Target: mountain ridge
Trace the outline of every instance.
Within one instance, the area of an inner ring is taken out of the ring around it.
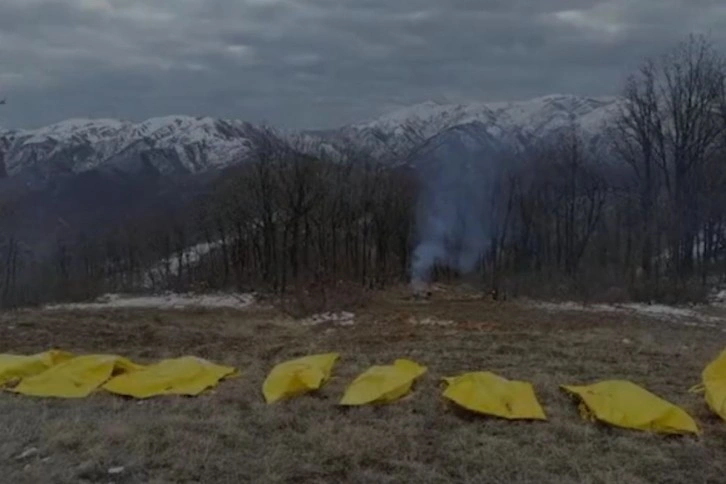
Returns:
[[[575,125],[587,136],[594,136],[601,127],[618,112],[621,99],[616,97],[587,97],[568,95],[549,95],[525,101],[460,104],[441,104],[431,101],[406,107],[365,123],[355,124],[340,128],[338,136],[355,145],[369,146],[374,156],[386,158],[386,152],[392,152],[398,155],[453,127],[476,122],[491,135],[510,145],[521,147],[536,139],[544,138]]]
[[[37,129],[0,131],[0,176],[12,177],[24,172],[31,172],[38,178],[45,179],[60,174],[75,174],[109,165],[122,167],[143,164],[152,167],[162,174],[197,173],[226,167],[246,159],[254,149],[258,141],[270,135],[269,131],[245,121],[181,115],[155,117],[138,123],[114,119],[73,118]],[[524,101],[461,104],[442,104],[429,101],[405,107],[364,122],[351,124],[332,130],[303,130],[274,133],[304,151],[315,151],[322,146],[333,149],[352,146],[384,161],[400,161],[408,158],[419,147],[434,137],[454,127],[473,123],[506,145],[519,146],[575,125],[586,134],[595,134],[599,127],[617,112],[619,97],[588,97],[568,95],[549,95]]]
[[[70,174],[83,172],[159,150],[170,150],[174,154],[173,158],[190,174],[212,168],[227,166],[231,160],[243,156],[251,147],[249,139],[254,137],[257,128],[244,121],[219,120],[209,117],[196,117],[179,115],[151,118],[139,123],[110,119],[94,119],[74,118],[33,130],[17,130],[0,133],[0,148],[4,148],[5,170],[9,177],[25,171],[36,169],[48,175],[63,173]],[[168,167],[159,166],[160,172],[164,173]]]

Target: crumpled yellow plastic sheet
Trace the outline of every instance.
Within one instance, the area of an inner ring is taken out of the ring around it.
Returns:
[[[142,399],[165,395],[197,396],[207,389],[215,386],[223,379],[237,375],[237,369],[230,367],[217,365],[207,360],[192,356],[178,358],[164,360],[136,371],[128,372],[112,378],[103,385],[103,389],[115,394]]]
[[[407,359],[397,359],[393,365],[379,366],[373,366],[357,377],[347,388],[339,404],[349,406],[377,403],[388,403],[398,400],[409,393],[416,379],[427,373],[427,368]]]
[[[63,351],[55,350],[51,350],[46,352],[30,355],[0,354],[0,387],[10,384],[16,383],[21,379],[39,374],[58,364],[71,359],[73,355]]]
[[[726,421],[726,350],[724,350],[717,358],[706,366],[702,373],[702,387],[705,392],[705,399],[710,409]]]
[[[609,380],[585,386],[561,386],[564,390],[580,400],[579,410],[582,416],[589,420],[595,420],[608,424],[619,427],[666,434],[684,434],[691,433],[696,434],[700,432],[694,419],[678,406],[666,401],[633,383],[625,380]]]
[[[136,364],[125,358],[114,355],[83,355],[67,360],[48,369],[39,374],[22,379],[11,391],[28,396],[68,398],[82,398],[88,396],[115,375],[127,372],[140,370],[144,367]]]
[[[287,361],[276,365],[271,371],[264,382],[262,390],[266,401],[269,404],[304,394],[319,389],[330,377],[333,367],[340,356],[338,353],[328,353],[308,356]]]
[[[455,377],[443,378],[448,385],[442,396],[470,411],[481,414],[512,420],[522,419],[527,420],[546,420],[546,414],[537,399],[532,385],[527,382],[509,380],[490,372],[471,372]]]

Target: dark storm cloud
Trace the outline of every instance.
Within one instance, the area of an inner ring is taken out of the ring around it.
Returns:
[[[373,116],[396,106],[425,100],[452,101],[518,99],[555,92],[598,95],[618,92],[624,75],[644,56],[659,54],[692,32],[710,32],[717,43],[724,47],[726,4],[714,1],[570,0],[300,0],[3,0],[0,4],[0,97],[7,94],[10,102],[0,110],[0,125],[33,126],[69,117],[108,116],[136,119],[172,113],[205,114],[267,122],[288,127],[326,127]]]

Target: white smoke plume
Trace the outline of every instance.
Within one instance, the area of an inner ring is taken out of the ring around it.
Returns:
[[[447,266],[462,273],[472,272],[489,246],[491,234],[492,205],[496,160],[489,161],[478,157],[474,159],[469,155],[426,164],[419,169],[420,187],[417,211],[417,244],[413,256],[411,283],[415,291],[428,285],[433,267],[437,265]]]

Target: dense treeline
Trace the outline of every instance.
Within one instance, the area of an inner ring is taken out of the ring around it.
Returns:
[[[507,158],[489,202],[490,239],[473,280],[509,293],[589,298],[688,299],[703,295],[706,288],[723,279],[726,250],[726,69],[723,56],[705,39],[693,36],[663,58],[648,61],[626,81],[620,112],[595,141],[586,139],[573,127]],[[408,281],[412,250],[416,243],[416,177],[413,170],[385,165],[359,153],[308,155],[270,135],[261,141],[253,159],[228,170],[195,208],[127,224],[101,238],[72,233],[58,240],[53,254],[38,261],[9,233],[0,242],[0,297],[8,304],[51,298],[85,298],[107,291],[220,289],[267,290],[283,294],[337,287],[343,283],[372,288]],[[439,277],[453,276],[444,267],[433,271]]]
[[[407,277],[415,200],[415,186],[409,169],[396,170],[351,153],[345,160],[304,155],[278,140],[270,133],[253,159],[227,170],[211,188],[209,194],[182,210],[133,221],[98,239],[70,233],[58,240],[52,254],[26,272],[34,274],[28,293],[21,295],[18,287],[13,294],[33,300],[41,293],[60,299],[88,298],[105,291],[143,291],[216,289],[267,290],[283,293],[299,288],[300,284],[324,287],[343,281],[373,288]]]

